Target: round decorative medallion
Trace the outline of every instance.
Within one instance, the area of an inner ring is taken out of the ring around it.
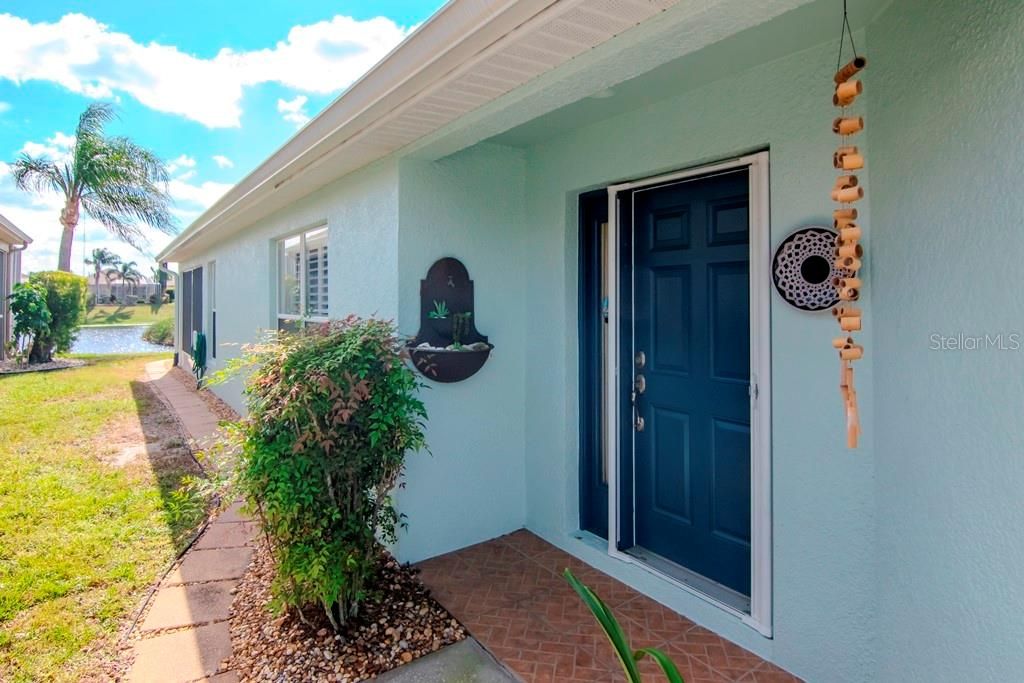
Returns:
[[[828,309],[839,302],[832,279],[839,277],[851,277],[850,271],[834,267],[836,233],[828,227],[813,226],[797,230],[784,239],[776,251],[773,259],[772,274],[776,289],[786,302],[799,309],[813,311]]]

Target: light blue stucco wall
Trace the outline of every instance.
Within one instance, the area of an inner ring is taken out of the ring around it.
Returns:
[[[428,382],[422,395],[430,416],[426,437],[433,455],[420,454],[407,459],[406,487],[398,495],[400,511],[408,514],[409,530],[399,538],[398,553],[403,560],[414,561],[485,540],[521,527],[525,524],[526,488],[523,457],[524,450],[526,385],[539,378],[528,378],[525,357],[527,321],[525,263],[529,253],[523,231],[525,170],[524,151],[495,145],[481,145],[437,162],[404,159],[400,168],[399,326],[402,333],[413,337],[419,328],[419,283],[435,260],[449,255],[460,259],[466,266],[475,288],[475,323],[479,332],[488,336],[496,348],[480,372],[463,382],[450,384]]]
[[[1024,303],[1015,279],[1024,250],[1024,212],[1019,175],[1024,145],[1024,4],[1012,0],[895,2],[870,28],[869,119],[875,186],[870,189],[873,216],[872,289],[876,389],[874,438],[877,444],[879,681],[1012,681],[1024,677],[1024,584],[1020,578],[1024,560],[1024,439],[1020,415],[1024,400],[1024,351],[931,351],[933,333],[949,336],[1024,333]]]
[[[226,360],[239,355],[241,345],[255,341],[262,330],[276,329],[276,239],[319,225],[328,225],[330,266],[328,286],[329,305],[332,316],[376,313],[389,319],[397,316],[398,163],[394,160],[387,160],[333,183],[273,214],[209,249],[200,257],[178,264],[183,271],[215,260],[217,264],[217,358],[209,361],[210,372],[220,369]],[[240,413],[244,408],[240,382],[233,381],[213,389]],[[208,317],[204,325],[209,333]]]
[[[867,152],[869,169],[859,174],[869,193],[859,208],[867,231],[865,360],[856,367],[865,438],[859,451],[846,451],[830,316],[795,311],[772,293],[773,523],[774,639],[766,639],[731,616],[574,536],[578,528],[576,195],[581,191],[767,147],[771,156],[771,247],[799,226],[830,223],[831,133],[830,75],[835,64],[835,44],[819,45],[518,150],[485,143],[438,161],[410,158],[388,161],[346,177],[217,246],[196,262],[218,259],[221,341],[246,342],[271,321],[271,239],[327,219],[331,229],[331,312],[395,316],[403,334],[417,332],[419,281],[436,258],[456,255],[476,282],[476,325],[497,347],[490,361],[469,381],[426,389],[432,455],[412,454],[398,504],[411,523],[396,548],[401,559],[416,560],[525,526],[703,624],[812,681],[1015,680],[1024,668],[1021,585],[1013,580],[1024,560],[1023,441],[1015,418],[1024,397],[1020,352],[930,352],[929,334],[1018,333],[1024,311],[1010,274],[1024,249],[1016,162],[1023,157],[1024,13],[1017,2],[895,1],[856,37],[872,62],[865,79],[868,130],[857,142]],[[237,407],[238,393],[221,391]]]
[[[578,191],[762,148],[771,148],[771,246],[794,229],[811,224],[831,224],[828,194],[833,175],[830,155],[836,140],[829,128],[833,115],[828,77],[835,65],[834,46],[828,45],[796,54],[533,147],[528,153],[528,228],[533,254],[527,279],[531,307],[528,362],[530,375],[551,376],[554,385],[567,387],[565,392],[551,392],[546,384],[527,384],[527,466],[528,526],[569,549],[582,544],[569,536],[578,526],[576,337],[548,332],[576,329],[576,238],[575,198]],[[671,606],[799,674],[818,680],[855,680],[871,669],[873,577],[873,467],[870,440],[857,452],[846,451],[841,404],[836,385],[838,364],[829,342],[835,327],[828,313],[805,313],[789,307],[772,293],[772,379],[774,531],[774,640],[768,640],[730,616],[642,571],[598,556],[602,568],[629,579]],[[871,418],[871,360],[857,367],[862,410]],[[555,347],[557,353],[539,353],[539,349]]]

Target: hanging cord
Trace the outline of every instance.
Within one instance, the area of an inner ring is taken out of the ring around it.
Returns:
[[[847,0],[843,0],[843,22],[841,28],[841,38],[837,60],[836,71],[842,66],[842,56],[845,39],[848,35],[854,58],[858,57],[851,26],[848,19]]]

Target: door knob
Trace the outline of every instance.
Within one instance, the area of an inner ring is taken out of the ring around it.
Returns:
[[[639,415],[636,415],[635,420],[635,431],[640,432],[644,431],[645,425],[645,421],[643,417]]]
[[[637,394],[643,394],[646,389],[646,381],[645,376],[641,374],[637,374],[634,381],[634,389]]]

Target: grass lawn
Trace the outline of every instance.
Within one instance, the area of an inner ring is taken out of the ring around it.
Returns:
[[[185,474],[197,471],[173,418],[140,379],[152,357],[93,357],[87,368],[0,377],[0,453],[4,453],[0,476],[0,681],[78,680],[107,680],[104,664],[115,660],[118,635],[152,583],[176,555],[203,516],[200,509],[175,516],[167,499]]]
[[[143,305],[123,306],[116,304],[103,304],[97,305],[88,310],[85,321],[85,325],[147,324],[166,319],[172,319],[174,315],[174,303],[156,306],[147,304]]]

